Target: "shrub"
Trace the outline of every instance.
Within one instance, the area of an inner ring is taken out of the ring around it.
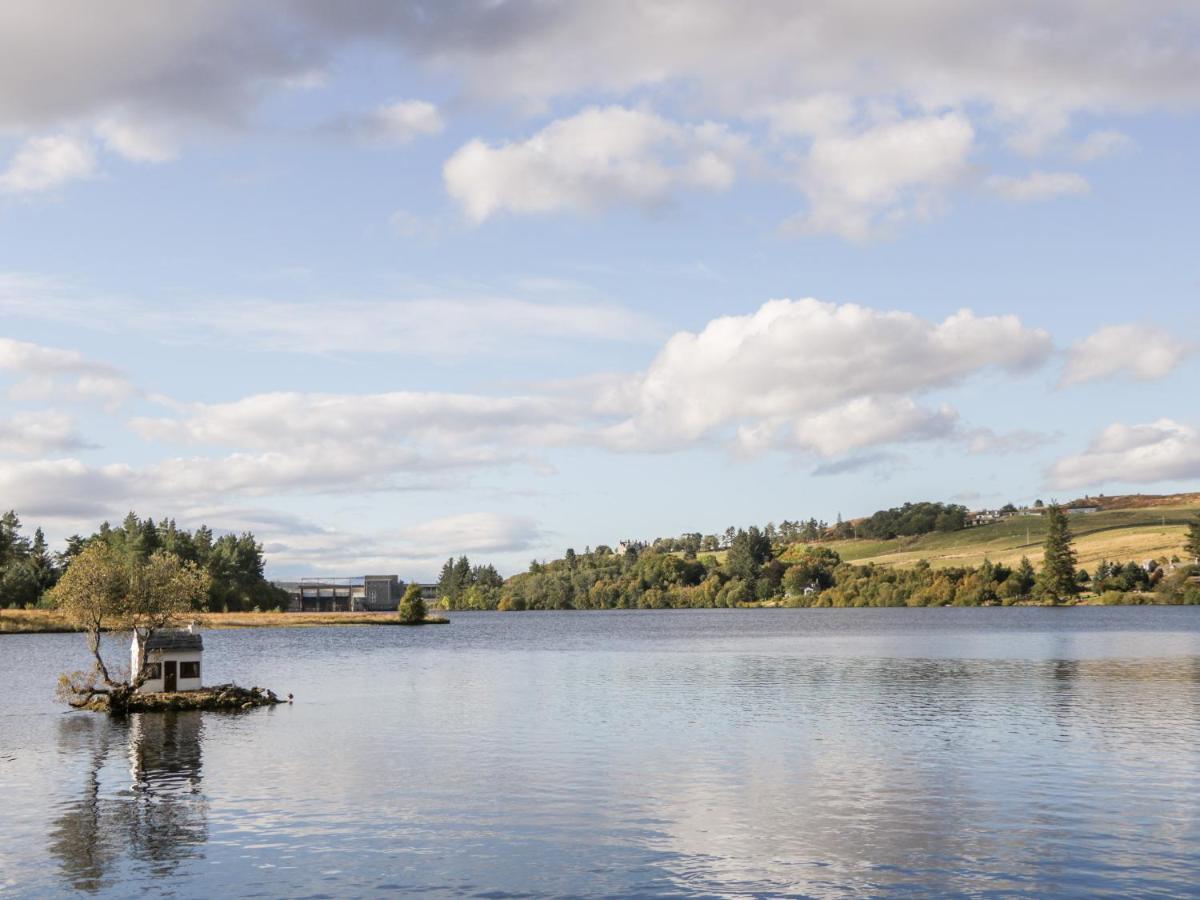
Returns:
[[[398,610],[400,620],[406,624],[415,624],[423,621],[426,617],[426,609],[421,593],[421,588],[417,585],[410,585],[401,599]]]

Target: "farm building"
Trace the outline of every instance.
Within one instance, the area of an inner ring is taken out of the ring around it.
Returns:
[[[141,650],[144,641],[146,652],[147,678],[139,690],[143,693],[169,692],[198,690],[202,687],[201,678],[201,663],[203,651],[203,639],[193,624],[186,629],[153,631],[148,637],[139,630],[135,630],[131,646],[131,677],[136,678],[140,672]]]

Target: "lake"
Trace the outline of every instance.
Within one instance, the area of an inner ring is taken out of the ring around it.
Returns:
[[[235,714],[146,714],[123,720],[63,711],[52,698],[57,673],[87,663],[81,635],[0,636],[0,894],[37,897],[81,891],[112,897],[327,897],[411,894],[488,897],[632,896],[1194,894],[1200,881],[1200,607],[1061,609],[716,610],[498,614],[453,612],[450,626],[206,631],[205,681],[262,685],[296,697],[296,704]]]

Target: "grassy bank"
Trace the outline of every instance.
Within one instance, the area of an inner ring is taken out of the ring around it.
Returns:
[[[1035,566],[1040,565],[1047,521],[1041,516],[1026,516],[949,533],[936,533],[890,540],[853,540],[824,542],[846,562],[910,566],[923,559],[936,568],[955,566],[980,566],[985,559],[1014,566],[1026,555]],[[1194,506],[1112,510],[1071,517],[1070,522],[1080,566],[1089,570],[1102,559],[1140,562],[1147,559],[1178,555],[1182,548],[1187,524],[1198,509]],[[803,545],[798,545],[794,552],[803,553]]]
[[[270,627],[312,627],[377,625],[404,626],[395,613],[215,613],[197,615],[196,619],[202,627],[214,629]],[[29,633],[56,633],[77,631],[58,612],[51,610],[0,610],[0,634]],[[421,624],[447,624],[449,619],[430,615]]]
[[[405,625],[394,612],[321,613],[272,613],[208,613],[197,617],[202,627],[214,629],[256,627],[323,627],[328,626]],[[447,624],[450,620],[436,616],[427,616],[423,622],[413,624]]]
[[[51,610],[0,610],[0,634],[27,633],[50,633],[73,632],[78,630],[65,621],[61,615]]]

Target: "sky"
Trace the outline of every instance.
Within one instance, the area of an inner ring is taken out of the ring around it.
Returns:
[[[384,573],[429,580],[451,554],[494,563],[506,575],[572,548],[795,519],[856,517],[911,500],[941,500],[978,508],[1097,494],[1194,490],[1200,482],[1200,231],[1200,6],[1181,0],[938,0],[505,2],[204,2],[15,0],[0,7],[0,504],[57,541],[129,512],[259,536],[271,577]]]

